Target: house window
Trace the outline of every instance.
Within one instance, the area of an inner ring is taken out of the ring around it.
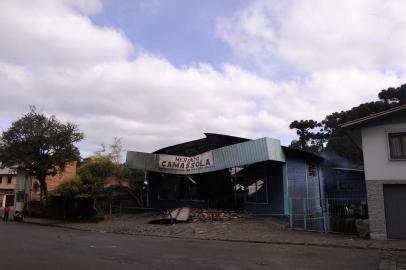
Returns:
[[[12,176],[8,176],[7,179],[7,184],[11,184],[12,182]]]
[[[267,195],[266,178],[264,178],[256,181],[247,187],[248,191],[248,192],[246,201],[252,203],[267,203]]]
[[[391,159],[406,159],[406,132],[401,132],[403,133],[393,133],[389,134],[389,141],[390,155]]]
[[[308,166],[308,176],[313,177],[315,177],[317,174],[317,168],[316,164],[312,163],[309,163]]]

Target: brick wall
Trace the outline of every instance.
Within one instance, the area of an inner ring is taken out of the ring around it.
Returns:
[[[55,191],[61,182],[65,179],[76,175],[76,162],[72,162],[74,163],[69,163],[65,168],[65,170],[61,173],[59,173],[54,176],[48,176],[46,179],[48,193],[51,193]],[[32,182],[32,186],[31,199],[33,201],[39,201],[40,199],[40,192],[39,185],[38,181],[34,179]]]
[[[368,207],[368,211],[370,227],[370,234],[372,239],[383,240],[387,238],[387,234],[385,212],[383,186],[385,184],[405,184],[406,181],[398,180],[367,180],[366,183],[367,191]]]
[[[377,181],[370,180],[366,181],[368,204],[368,213],[370,225],[370,230],[371,238],[376,239],[386,239],[386,225],[384,204],[383,191],[383,186],[382,181]]]

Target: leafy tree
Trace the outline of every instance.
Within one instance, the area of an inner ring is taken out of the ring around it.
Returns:
[[[291,147],[294,147],[317,152],[324,152],[341,160],[346,159],[356,164],[362,165],[363,160],[362,153],[351,139],[340,126],[342,124],[346,122],[367,116],[371,114],[380,112],[406,103],[406,83],[396,88],[392,87],[380,91],[378,95],[379,100],[361,104],[347,111],[335,112],[327,116],[319,123],[313,120],[296,120],[291,123],[290,128],[295,129],[299,138],[291,142]]]
[[[63,180],[58,186],[58,192],[60,192],[63,196],[68,197],[74,197],[80,193],[82,185],[80,177],[76,175],[77,176],[70,177]]]
[[[122,151],[123,153],[122,139],[117,137],[115,137],[113,142],[110,146],[111,151],[110,152],[111,160],[116,164],[120,164],[122,160]]]
[[[69,123],[63,123],[59,121],[53,116],[48,117],[37,111],[35,107],[31,106],[29,112],[14,122],[8,130],[2,133],[0,140],[0,162],[5,166],[15,166],[39,180],[41,192],[41,199],[47,199],[47,184],[45,180],[48,175],[54,175],[63,171],[67,163],[78,160],[80,156],[79,151],[75,144],[84,138],[84,134],[80,132],[75,124]]]
[[[122,151],[123,153],[122,139],[118,137],[115,137],[112,144],[110,146],[110,152],[107,152],[107,150],[105,144],[103,143],[100,144],[101,149],[95,152],[95,156],[107,156],[112,162],[116,164],[120,164],[122,160]]]
[[[330,137],[330,133],[326,132],[324,129],[321,129],[317,132],[313,133],[310,135],[311,139],[311,145],[315,148],[316,148],[318,152],[323,151],[325,147],[325,145],[328,141]],[[320,125],[321,127],[321,124]]]
[[[78,168],[77,173],[80,178],[80,193],[94,196],[102,192],[104,187],[110,179],[114,178],[115,165],[108,156],[97,156],[95,157],[89,158]]]
[[[386,105],[393,103],[402,103],[400,104],[406,103],[406,84],[404,84],[399,87],[395,88],[391,87],[385,90],[381,90],[379,94],[378,95],[379,98],[384,101]]]
[[[324,148],[324,145],[329,135],[322,130],[322,124],[316,121],[312,120],[302,120],[298,121],[296,120],[291,123],[289,127],[292,129],[296,129],[296,132],[300,139],[292,141],[290,147],[297,148],[310,151],[317,152]]]
[[[310,139],[311,130],[319,126],[319,122],[312,120],[302,120],[298,121],[296,120],[291,123],[289,127],[292,129],[296,129],[296,132],[299,137],[298,141],[301,148],[305,149],[307,146]]]
[[[104,144],[101,144],[101,149],[95,152],[94,156],[84,159],[83,163],[77,168],[77,177],[73,179],[68,179],[60,184],[58,191],[67,196],[73,197],[79,194],[91,196],[96,199],[98,196],[104,194],[106,190],[105,187],[110,180],[124,179],[129,176],[129,172],[128,168],[118,162],[122,150],[121,139],[115,138],[111,147],[111,152],[107,152]]]

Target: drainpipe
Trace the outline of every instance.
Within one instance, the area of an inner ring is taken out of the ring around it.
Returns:
[[[285,214],[289,214],[289,215],[293,214],[291,212],[290,204],[291,202],[289,198],[289,187],[288,168],[288,162],[286,161],[282,168],[283,185],[284,195],[284,210]]]
[[[231,176],[233,180],[234,190],[234,206],[236,210],[237,208],[237,198],[236,194],[237,196],[236,183],[236,168],[235,166],[234,171],[235,169],[234,176],[233,175]]]
[[[305,174],[306,192],[306,199],[305,197],[303,208],[304,206],[304,219],[305,229],[307,229],[307,225],[308,207],[307,207],[309,196],[308,198],[309,193],[308,188],[308,164],[306,160],[305,163]]]
[[[144,173],[144,183],[146,183],[147,189],[147,208],[151,207],[150,206],[149,197],[149,183],[147,181],[147,170],[145,170]]]
[[[319,188],[319,201],[322,213],[323,219],[324,232],[327,232],[327,227],[325,214],[325,210],[323,206],[324,196],[324,186],[321,182],[320,171],[322,171],[320,168],[320,164],[318,164],[317,167],[317,173]]]

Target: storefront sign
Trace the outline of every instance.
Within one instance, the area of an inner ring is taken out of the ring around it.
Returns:
[[[159,157],[159,166],[160,168],[176,170],[180,170],[184,171],[193,170],[211,167],[214,165],[212,151],[206,152],[199,155],[194,156],[190,157],[170,155],[166,155],[160,154]]]

